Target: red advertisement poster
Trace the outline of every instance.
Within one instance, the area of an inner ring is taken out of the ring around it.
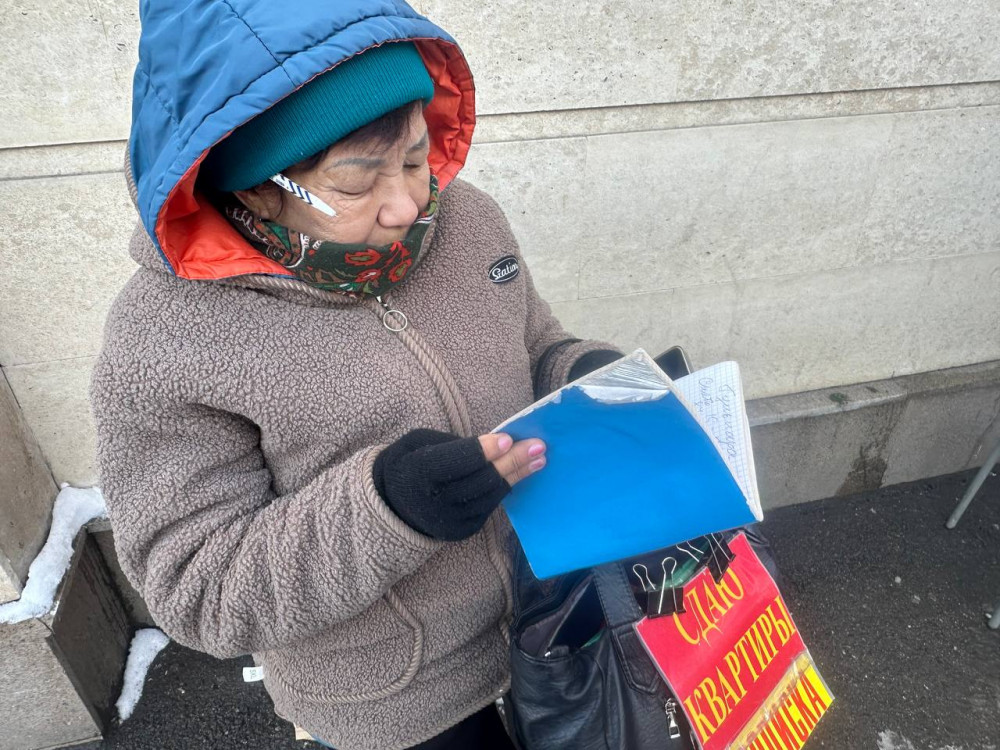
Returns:
[[[729,543],[735,557],[717,584],[706,568],[684,585],[685,612],[637,622],[636,631],[687,715],[696,738],[703,750],[754,749],[799,750],[833,699],[819,675],[775,585],[743,535],[739,534]]]

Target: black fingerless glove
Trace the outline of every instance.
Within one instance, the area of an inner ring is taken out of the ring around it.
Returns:
[[[376,457],[373,470],[375,485],[382,498],[398,517],[416,531],[441,541],[457,541],[467,538],[481,529],[490,514],[510,490],[510,485],[486,458],[478,438],[458,438],[448,433],[417,428],[388,446]]]

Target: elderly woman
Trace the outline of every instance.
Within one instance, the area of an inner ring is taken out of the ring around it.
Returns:
[[[514,484],[545,466],[545,444],[488,432],[542,393],[618,356],[609,346],[570,338],[537,295],[507,221],[491,197],[456,178],[468,152],[475,120],[472,75],[452,37],[399,1],[265,3],[149,0],[141,5],[143,26],[126,175],[141,219],[129,249],[140,266],[112,306],[91,389],[99,439],[99,468],[122,565],[161,627],[180,643],[224,658],[252,652],[278,713],[336,748],[510,747],[493,704],[508,688],[512,534],[498,503]]]

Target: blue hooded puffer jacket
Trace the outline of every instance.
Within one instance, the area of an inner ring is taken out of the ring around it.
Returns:
[[[400,0],[281,0],[141,0],[139,62],[134,76],[132,123],[128,155],[139,215],[169,271],[186,279],[218,279],[253,273],[288,275],[288,271],[251,248],[194,189],[198,169],[208,150],[235,129],[315,77],[372,46],[411,39],[416,45],[435,84],[435,97],[424,113],[431,137],[429,161],[443,191],[465,162],[475,122],[474,86],[468,64],[452,37]]]

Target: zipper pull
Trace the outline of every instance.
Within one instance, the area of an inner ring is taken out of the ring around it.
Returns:
[[[676,720],[677,703],[669,698],[664,704],[664,708],[668,721],[668,734],[671,739],[679,739],[681,736],[680,728]]]
[[[389,330],[395,332],[400,332],[404,330],[408,327],[408,318],[402,311],[393,308],[383,300],[382,296],[376,296],[375,298],[384,309],[385,311],[382,315],[381,319],[384,326]]]

